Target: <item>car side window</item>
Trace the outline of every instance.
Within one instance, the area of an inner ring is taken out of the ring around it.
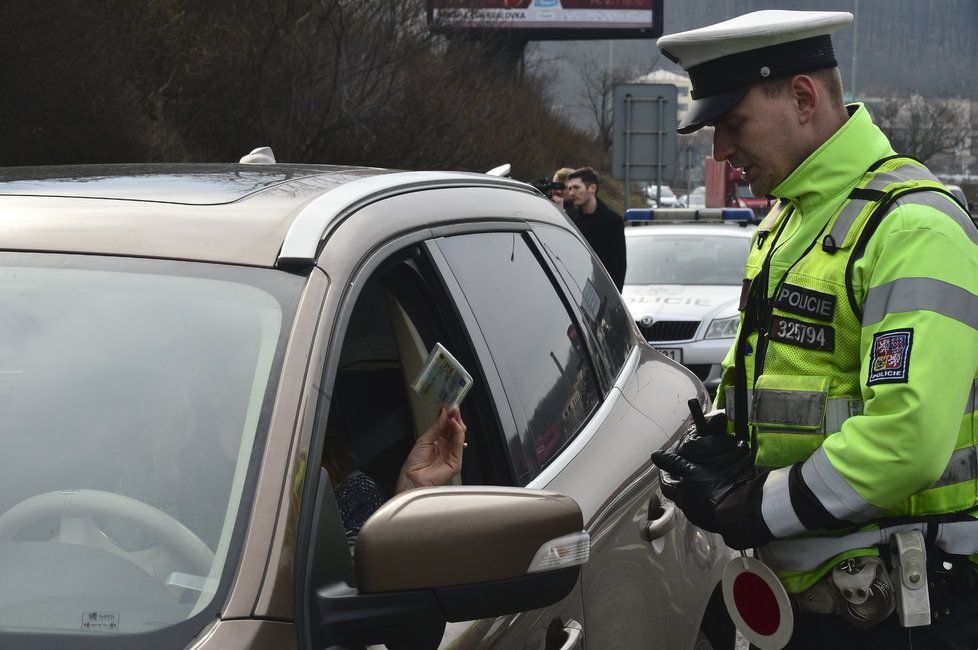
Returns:
[[[522,440],[528,466],[516,480],[524,485],[553,459],[583,426],[601,399],[599,385],[578,326],[571,316],[554,281],[523,234],[498,232],[453,236],[438,240],[438,244],[453,272],[492,352],[514,413],[522,413],[525,424]]]
[[[352,550],[361,526],[385,501],[407,486],[398,486],[399,475],[416,442],[438,420],[438,409],[409,388],[421,369],[431,347],[438,341],[457,357],[477,381],[460,405],[460,416],[469,429],[460,467],[436,484],[512,484],[493,413],[478,366],[446,304],[447,296],[422,268],[423,261],[413,258],[389,261],[361,285],[351,309],[340,349],[329,412],[326,419],[321,463],[329,475],[346,536]]]
[[[539,224],[534,230],[559,272],[563,276],[571,298],[577,303],[583,318],[583,324],[589,330],[606,370],[610,383],[614,381],[628,357],[634,344],[630,317],[617,290],[597,260],[583,244],[570,232],[553,226]]]

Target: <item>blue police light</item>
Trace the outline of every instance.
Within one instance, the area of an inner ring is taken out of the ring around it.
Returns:
[[[631,208],[625,211],[624,219],[625,221],[636,220],[651,220],[653,217],[653,210],[650,208]]]
[[[738,221],[752,222],[756,219],[753,210],[749,208],[724,208],[722,211],[722,216],[723,220]]]

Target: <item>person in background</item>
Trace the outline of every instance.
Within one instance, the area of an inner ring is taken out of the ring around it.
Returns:
[[[554,172],[552,179],[553,183],[565,183],[565,188],[553,191],[550,196],[551,200],[569,216],[574,209],[573,203],[569,196],[569,191],[566,187],[570,174],[575,170],[568,167],[563,167]]]
[[[627,263],[624,230],[624,222],[622,217],[609,208],[598,198],[599,180],[595,171],[590,166],[571,171],[567,181],[568,192],[573,204],[574,211],[568,215],[588,242],[607,270],[619,292],[623,289]]]

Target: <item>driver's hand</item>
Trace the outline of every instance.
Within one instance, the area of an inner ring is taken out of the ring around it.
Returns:
[[[402,466],[394,493],[418,487],[427,487],[448,484],[461,470],[466,427],[462,420],[458,407],[448,410],[442,407],[434,424],[418,438]]]

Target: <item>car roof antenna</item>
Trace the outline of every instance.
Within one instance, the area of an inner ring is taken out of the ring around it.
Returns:
[[[511,165],[507,163],[502,165],[495,167],[484,173],[487,175],[502,177],[509,177],[511,170]]]
[[[263,146],[254,149],[248,154],[244,156],[240,159],[239,163],[244,164],[275,164],[276,162],[275,156],[271,148],[267,146]]]

